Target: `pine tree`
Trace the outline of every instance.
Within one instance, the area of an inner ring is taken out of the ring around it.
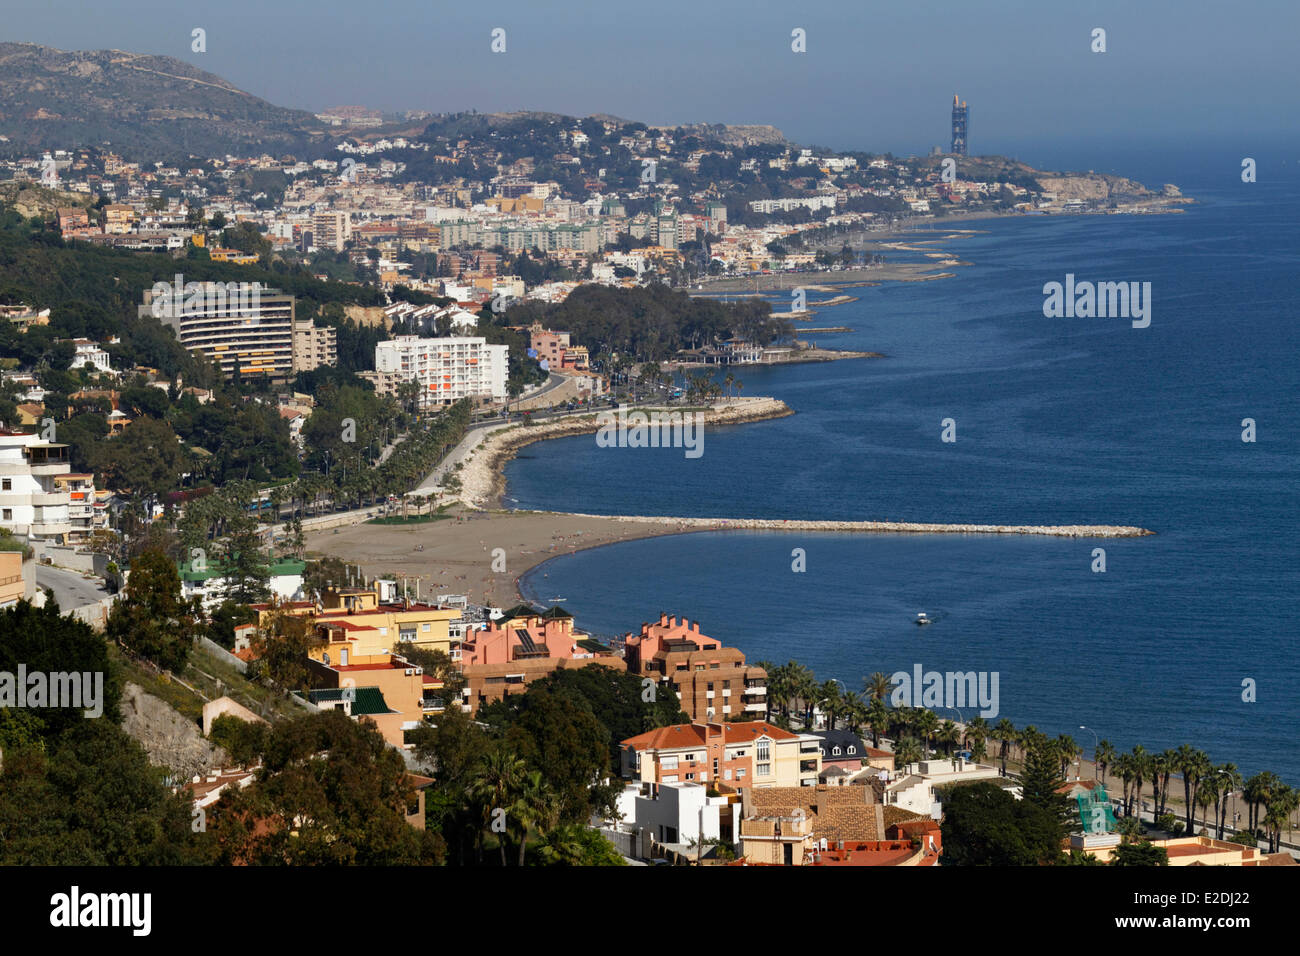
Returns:
[[[1051,814],[1059,822],[1062,840],[1081,825],[1077,819],[1069,798],[1058,791],[1067,783],[1060,774],[1058,758],[1053,745],[1045,739],[1038,739],[1028,744],[1023,770],[1020,779],[1023,798],[1025,802],[1039,807]]]

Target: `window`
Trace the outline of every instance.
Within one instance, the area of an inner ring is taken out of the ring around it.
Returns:
[[[850,744],[847,749],[847,755],[856,755],[856,746]]]
[[[837,746],[834,746],[832,752],[833,756],[841,756],[841,747]]]
[[[431,629],[431,624],[426,622],[422,624],[422,631],[428,633]]]
[[[770,761],[770,739],[760,739],[757,743],[757,750],[756,759],[761,762],[766,762]]]
[[[661,761],[661,768],[667,770],[676,770],[678,767],[678,756],[673,756],[671,757],[664,757]]]
[[[0,490],[8,491],[12,490],[12,479],[8,478],[4,478],[2,481],[2,486],[0,486]]]
[[[2,511],[3,520],[12,520],[12,509],[6,508]]]
[[[739,768],[736,772],[737,779],[742,779],[746,776],[746,772],[744,768]]]
[[[771,767],[770,763],[759,763],[756,768],[756,776],[766,776],[771,774]]]
[[[687,773],[684,778],[688,781],[692,781],[696,779],[696,773]]]
[[[661,782],[666,783],[674,783],[678,782],[678,776],[675,774],[671,775],[666,775],[661,778]]]

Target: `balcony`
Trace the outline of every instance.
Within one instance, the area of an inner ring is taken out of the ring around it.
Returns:
[[[36,536],[60,536],[68,534],[72,529],[71,523],[67,521],[56,521],[54,522],[47,522],[33,523],[28,526],[28,534]]]

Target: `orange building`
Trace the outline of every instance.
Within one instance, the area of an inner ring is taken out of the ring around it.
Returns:
[[[622,776],[652,783],[700,782],[727,785],[740,790],[779,787],[816,787],[821,769],[818,740],[810,735],[793,733],[764,722],[755,722],[678,724],[652,730],[621,742]]]
[[[671,684],[681,700],[682,709],[694,720],[731,719],[753,720],[767,718],[766,671],[758,667],[745,665],[745,655],[737,649],[723,647],[720,641],[701,634],[698,623],[662,614],[657,623],[643,623],[640,634],[625,636],[625,657],[629,672]]]
[[[354,719],[367,718],[373,721],[386,740],[395,747],[404,748],[404,731],[419,726],[426,712],[424,675],[422,669],[392,655],[377,655],[374,661],[362,664],[330,665],[311,659],[308,665],[313,688],[308,694],[309,701],[322,709],[340,709]]]

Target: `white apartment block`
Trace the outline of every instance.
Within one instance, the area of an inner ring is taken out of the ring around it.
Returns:
[[[423,338],[411,335],[404,335],[376,345],[376,369],[373,379],[380,394],[395,394],[399,385],[414,380],[420,387],[420,406],[425,407],[449,405],[466,398],[497,402],[506,400],[508,345],[488,345],[483,337]]]
[[[71,470],[67,455],[68,445],[44,442],[39,435],[5,430],[0,432],[0,525],[19,535],[25,535],[32,539],[65,541],[73,529],[69,511],[70,499],[68,489],[57,480],[69,475]]]

